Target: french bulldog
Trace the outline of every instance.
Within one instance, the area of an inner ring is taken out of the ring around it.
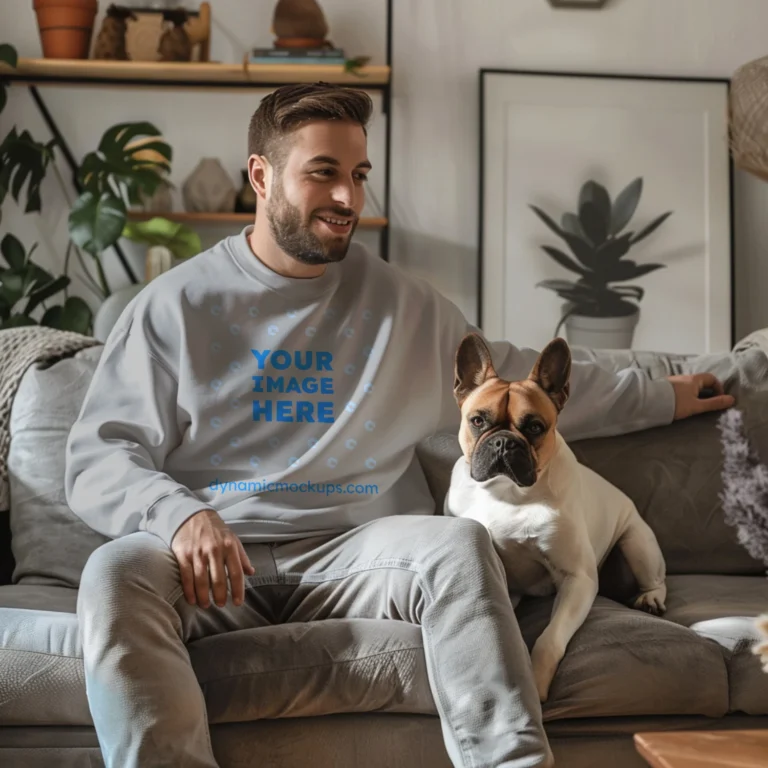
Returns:
[[[570,394],[571,351],[564,339],[555,338],[541,351],[527,379],[511,381],[500,378],[494,368],[489,349],[480,335],[470,332],[461,342],[455,356],[454,395],[461,412],[459,439],[463,455],[455,463],[444,505],[444,515],[473,518],[486,526],[503,565],[513,606],[517,607],[522,596],[556,595],[549,623],[531,650],[532,666],[541,703],[547,700],[551,683],[573,635],[584,622],[598,593],[598,572],[612,548],[618,544],[641,590],[631,605],[659,616],[666,610],[666,566],[658,542],[629,497],[591,469],[580,463],[558,430],[557,422]]]

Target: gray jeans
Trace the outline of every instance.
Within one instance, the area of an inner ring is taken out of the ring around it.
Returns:
[[[486,529],[474,520],[439,516],[395,516],[374,521],[337,536],[297,540],[285,543],[245,545],[256,573],[247,579],[244,605],[202,608],[186,603],[174,554],[156,535],[138,532],[103,545],[91,555],[82,575],[78,604],[89,706],[107,768],[149,768],[172,765],[178,768],[212,768],[217,765],[211,747],[204,699],[184,643],[227,631],[283,623],[351,617],[406,621],[421,626],[429,682],[440,717],[446,750],[454,766],[470,768],[536,768],[553,765],[530,662],[507,591],[505,575]],[[291,585],[293,589],[269,590],[273,585]],[[274,593],[281,594],[280,605],[274,605]]]

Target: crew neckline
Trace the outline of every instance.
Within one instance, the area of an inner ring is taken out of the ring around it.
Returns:
[[[284,276],[274,271],[258,258],[249,245],[249,236],[253,228],[252,224],[245,227],[238,235],[234,235],[229,238],[230,252],[234,260],[247,274],[273,290],[292,297],[311,298],[324,294],[334,288],[339,283],[342,262],[328,263],[322,275],[312,278],[299,278]]]

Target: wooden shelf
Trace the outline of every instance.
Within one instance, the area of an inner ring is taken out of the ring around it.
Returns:
[[[20,58],[15,69],[0,63],[0,78],[30,85],[49,84],[72,85],[102,85],[156,87],[215,88],[263,88],[292,83],[323,81],[336,84],[355,85],[361,88],[381,88],[389,83],[390,67],[382,65],[361,67],[356,73],[346,72],[342,65],[250,64],[230,64],[211,62],[154,62],[142,61],[132,62],[97,60],[73,60]]]
[[[165,218],[171,221],[186,223],[190,225],[199,224],[209,224],[222,225],[235,224],[244,226],[254,221],[254,215],[249,213],[202,213],[182,211],[160,212],[128,211],[128,220],[142,221],[157,217]],[[359,229],[382,229],[388,225],[388,220],[384,217],[361,217],[359,224]]]

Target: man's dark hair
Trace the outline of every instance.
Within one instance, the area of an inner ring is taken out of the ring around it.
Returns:
[[[319,82],[318,83],[289,85],[277,88],[263,99],[250,121],[248,139],[248,154],[264,155],[273,166],[281,167],[286,153],[285,138],[303,123],[312,120],[337,120],[358,123],[366,133],[372,112],[372,101],[366,92],[348,87]]]

